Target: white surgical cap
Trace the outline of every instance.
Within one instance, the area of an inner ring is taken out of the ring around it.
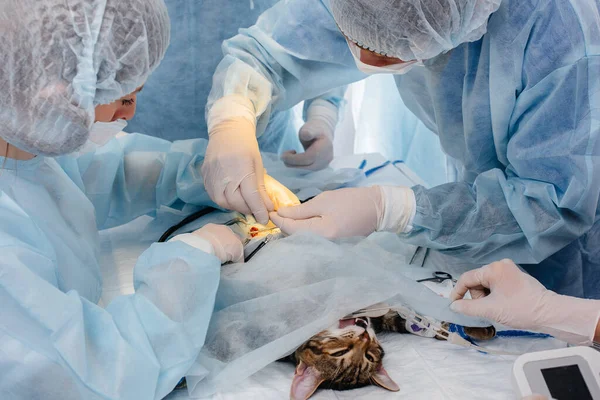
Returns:
[[[360,46],[380,54],[398,58],[405,61],[430,59],[463,43],[479,40],[487,30],[487,21],[491,14],[498,9],[501,0],[331,0],[330,3],[335,20],[346,37]]]
[[[72,152],[85,143],[94,119],[94,106],[110,103],[132,92],[144,83],[151,72],[157,67],[164,55],[169,44],[170,24],[164,0],[1,0],[0,5],[0,61],[0,137],[22,150],[41,155],[55,156]]]

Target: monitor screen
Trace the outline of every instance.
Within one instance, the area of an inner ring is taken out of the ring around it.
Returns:
[[[573,399],[582,400],[593,400],[593,399],[578,365],[568,365],[570,366],[565,366],[543,369],[541,371],[545,381],[553,398],[559,400],[569,400]]]

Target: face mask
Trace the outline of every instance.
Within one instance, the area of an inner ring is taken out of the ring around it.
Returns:
[[[127,121],[123,120],[118,120],[109,123],[97,122],[94,123],[90,131],[89,141],[97,145],[102,146],[118,135],[127,125]]]
[[[411,61],[398,64],[393,64],[388,66],[382,67],[378,67],[363,63],[360,59],[361,48],[352,42],[348,41],[349,48],[354,59],[358,69],[362,72],[366,74],[395,74],[400,75],[405,74],[410,71],[413,67],[417,66],[421,66],[424,64],[420,61]]]

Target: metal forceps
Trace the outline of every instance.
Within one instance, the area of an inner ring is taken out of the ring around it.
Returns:
[[[429,248],[423,247],[418,247],[409,262],[409,264],[413,265],[417,265],[421,267],[423,266],[427,257],[429,252]]]
[[[238,216],[228,221],[223,225],[227,226],[232,226],[239,223],[247,223],[247,220],[242,216]]]
[[[244,262],[248,262],[265,246],[271,241],[271,236],[269,235],[264,238],[264,239],[251,253],[246,256]]]
[[[456,281],[451,274],[441,271],[436,271],[432,273],[432,277],[423,279],[417,280],[417,282],[432,282],[439,283],[443,282],[447,280],[451,280],[454,284]]]

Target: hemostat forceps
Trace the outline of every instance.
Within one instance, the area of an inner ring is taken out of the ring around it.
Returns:
[[[232,226],[239,223],[247,223],[247,220],[242,216],[238,216],[224,223],[225,226]]]
[[[244,262],[248,262],[249,261],[269,242],[270,242],[271,236],[267,236],[251,253],[246,256]]]

